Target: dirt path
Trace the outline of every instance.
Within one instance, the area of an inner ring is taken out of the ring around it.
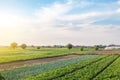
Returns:
[[[62,56],[49,58],[38,59],[32,60],[20,61],[14,62],[4,63],[0,64],[0,70],[13,68],[14,67],[21,67],[25,65],[30,65],[44,63],[45,62],[49,62],[59,60],[71,58],[79,56],[80,55],[69,55],[65,56]]]
[[[94,53],[99,54],[116,54],[120,55],[120,50],[103,50],[101,51],[97,51]]]

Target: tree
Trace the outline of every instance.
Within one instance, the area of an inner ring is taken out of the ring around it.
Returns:
[[[98,45],[96,46],[95,47],[96,52],[98,49],[99,51],[99,46]]]
[[[11,48],[15,49],[16,47],[17,49],[18,44],[15,42],[14,42],[10,44]]]
[[[73,45],[69,43],[69,44],[66,45],[66,46],[69,50],[72,49]]]
[[[83,51],[84,47],[82,46],[81,45],[80,50]]]
[[[24,49],[28,46],[26,44],[22,44],[20,47],[23,49]]]

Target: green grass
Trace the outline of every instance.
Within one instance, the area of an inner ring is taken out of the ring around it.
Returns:
[[[9,70],[1,71],[1,73],[5,78],[7,80],[17,80],[24,79],[24,78],[40,74],[48,71],[53,70],[67,66],[76,64],[77,63],[82,63],[86,60],[92,59],[97,57],[99,55],[83,55],[85,56],[81,56],[74,58],[63,60],[56,61],[42,64],[32,65],[33,66],[28,66],[20,68],[13,69]]]
[[[32,59],[41,58],[50,57],[59,56],[66,55],[72,53],[84,54],[87,53],[92,52],[95,50],[91,48],[85,48],[85,50],[84,51],[80,51],[80,48],[74,48],[69,51],[67,48],[40,48],[42,49],[29,48],[24,50],[20,48],[15,49],[5,48],[0,48],[0,63],[10,62],[14,61],[25,60]]]

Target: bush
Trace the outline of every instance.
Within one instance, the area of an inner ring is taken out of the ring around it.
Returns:
[[[40,46],[38,46],[37,49],[40,49]]]
[[[82,45],[80,49],[82,52],[84,48]]]

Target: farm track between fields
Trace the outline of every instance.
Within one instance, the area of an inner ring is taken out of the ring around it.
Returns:
[[[119,55],[118,57],[117,57],[113,60],[111,62],[98,72],[97,71],[96,75],[94,75],[88,80],[92,80],[101,73],[107,68],[120,57]]]
[[[75,54],[71,55],[60,56],[48,58],[36,59],[31,60],[19,61],[14,62],[2,63],[0,65],[0,70],[9,69],[17,67],[28,66],[35,64],[39,64],[47,62],[50,62],[58,60],[62,60],[76,57],[81,56],[76,54],[74,55]]]
[[[92,54],[115,54],[120,55],[120,50],[100,50],[102,51],[97,51]]]
[[[89,63],[79,68],[76,68],[71,71],[59,76],[49,79],[49,80],[53,80],[59,78],[59,77],[63,77],[64,76],[72,73],[83,68],[93,64],[105,58],[111,56],[109,55],[107,56],[106,56],[96,60]]]

